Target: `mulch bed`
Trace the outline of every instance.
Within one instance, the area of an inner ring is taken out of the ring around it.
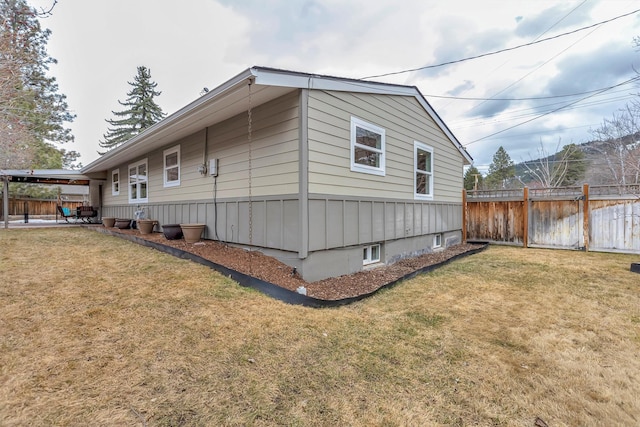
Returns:
[[[203,240],[195,244],[187,243],[183,240],[167,240],[162,233],[140,234],[138,230],[110,228],[109,232],[126,234],[189,252],[216,263],[295,292],[301,286],[306,288],[308,296],[323,300],[337,300],[369,294],[377,289],[406,275],[429,266],[436,265],[461,254],[479,249],[482,245],[468,243],[455,245],[440,251],[402,260],[391,265],[385,265],[356,273],[307,283],[298,274],[294,274],[292,268],[272,257],[265,255],[258,251],[251,251],[210,240]]]

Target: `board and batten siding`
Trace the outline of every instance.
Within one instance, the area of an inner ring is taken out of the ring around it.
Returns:
[[[419,202],[378,199],[373,200],[330,196],[309,195],[309,251],[314,251],[384,242],[438,233],[460,230],[462,226],[462,210],[460,204],[443,202]]]
[[[463,156],[422,107],[415,98],[406,96],[379,95],[325,91],[310,91],[309,102],[309,193],[412,200],[414,196],[414,179],[413,174],[414,140],[434,148],[434,202],[461,202],[461,192],[463,184]],[[386,175],[380,176],[350,171],[350,121],[352,116],[384,128],[386,133]]]
[[[164,146],[158,148],[146,156],[148,163],[148,203],[150,204],[213,199],[214,177],[199,174],[198,169],[205,159],[218,158],[217,198],[247,197],[249,193],[249,174],[248,113],[243,113]],[[251,178],[251,195],[255,197],[294,194],[299,192],[298,181],[299,99],[297,90],[252,109],[251,156],[252,171]],[[111,170],[108,171],[107,184],[103,189],[103,206],[128,204],[128,166],[143,160],[143,156],[119,166],[120,172],[120,194],[113,197],[111,189]],[[180,145],[180,186],[164,187],[163,176],[163,151]]]

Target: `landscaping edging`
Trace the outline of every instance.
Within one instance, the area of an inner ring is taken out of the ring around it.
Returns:
[[[458,259],[484,251],[488,246],[488,244],[476,249],[456,255],[442,262],[428,266],[407,274],[382,286],[371,292],[353,297],[336,300],[326,300],[300,294],[269,282],[265,281],[208,260],[198,255],[179,249],[148,240],[132,235],[119,233],[100,227],[91,227],[99,232],[124,239],[177,257],[195,262],[208,267],[232,279],[242,286],[257,290],[273,298],[289,304],[315,308],[325,308],[343,306],[369,297],[384,289],[388,289],[405,280],[409,280],[421,274],[429,272]]]

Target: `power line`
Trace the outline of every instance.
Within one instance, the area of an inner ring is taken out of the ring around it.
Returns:
[[[554,59],[561,55],[568,50],[583,40],[601,27],[594,27],[590,32],[585,35],[580,39],[561,51],[545,61],[513,82],[509,84],[501,90],[493,95],[492,98],[506,91],[510,88],[514,86],[539,70]],[[584,4],[587,1],[585,0],[577,6],[563,17],[534,39],[533,42],[541,38],[545,34],[553,28],[560,22]],[[471,110],[473,110],[483,105],[486,101],[482,101],[474,106]]]
[[[567,105],[560,102],[555,102],[549,104],[513,110],[499,114],[495,119],[488,121],[485,118],[479,117],[450,121],[449,124],[457,128],[465,128],[497,123],[534,116],[554,108],[559,105]],[[600,99],[594,97],[591,101],[583,103],[579,105],[574,105],[564,108],[564,111],[568,111],[617,102],[635,98],[636,95],[631,94],[616,95],[623,91],[612,91],[606,95],[615,95]],[[593,96],[599,96],[597,93]],[[604,93],[602,90],[600,93]]]
[[[507,131],[514,128],[530,122],[545,116],[559,111],[576,104],[584,100],[611,89],[607,88],[595,93],[579,99],[557,108],[544,113],[530,119],[517,124],[506,128],[470,142],[464,145],[465,147],[469,145]],[[640,77],[635,77],[624,82],[619,84],[615,86],[618,86],[639,79]]]
[[[526,47],[572,34],[614,21],[621,18],[632,15],[640,11],[640,9],[633,10],[634,11],[587,26],[546,38],[504,49],[494,51],[478,55],[433,65],[382,74],[363,77],[359,80],[363,80],[402,74],[411,72],[424,70],[467,61],[518,49],[524,47]]]
[[[500,114],[499,119],[495,119],[488,122],[483,119],[475,119],[448,122],[448,123],[458,129],[481,126],[491,124],[495,124],[535,116],[548,111],[555,105],[560,103],[545,105],[546,106],[535,107],[518,110],[514,110],[508,113]],[[632,95],[625,95],[599,100],[595,100],[578,105],[574,105],[564,108],[563,111],[570,111],[627,100],[637,98]]]
[[[438,95],[425,94],[424,97],[437,98],[458,100],[481,101],[517,101],[540,100],[551,99],[564,98],[585,95],[601,91],[607,88],[600,88],[598,89],[570,94],[536,97],[510,98],[491,98],[469,97],[461,97]],[[620,85],[618,85],[607,87],[611,89]]]

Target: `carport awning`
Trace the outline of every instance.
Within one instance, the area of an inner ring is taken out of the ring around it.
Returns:
[[[89,177],[80,173],[80,171],[66,170],[0,170],[0,180],[4,182],[7,178],[9,182],[24,183],[31,183],[57,185],[89,185],[90,179]]]

